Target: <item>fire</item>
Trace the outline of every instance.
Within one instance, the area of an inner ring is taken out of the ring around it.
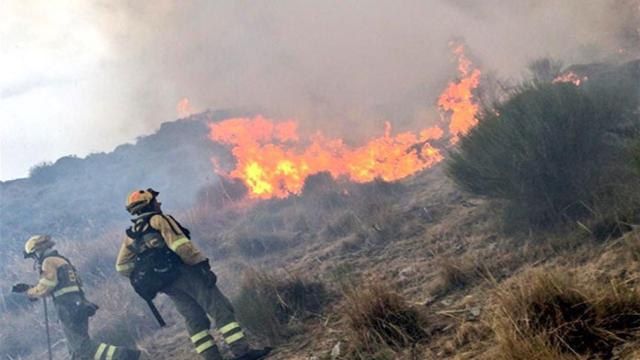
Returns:
[[[427,142],[443,137],[443,131],[438,128],[426,129],[417,134],[406,132],[393,135],[390,123],[386,123],[384,135],[374,139],[359,147],[348,146],[340,139],[328,139],[319,132],[302,141],[298,133],[296,121],[275,122],[260,116],[253,118],[236,118],[210,124],[210,139],[232,146],[232,153],[236,160],[236,167],[227,175],[243,180],[249,189],[252,197],[259,198],[284,197],[301,192],[306,177],[322,172],[329,172],[334,178],[345,177],[354,182],[368,182],[378,178],[391,181],[403,178],[443,160],[440,152]]]
[[[577,86],[580,86],[584,81],[588,80],[588,77],[584,76],[585,77],[581,77],[573,72],[570,71],[570,72],[563,74],[559,76],[553,80],[553,83],[567,82],[572,83]]]
[[[333,178],[344,178],[357,183],[370,182],[377,178],[389,181],[399,180],[427,168],[443,160],[442,150],[433,146],[431,142],[445,137],[445,131],[439,127],[432,127],[413,132],[405,132],[394,134],[391,123],[386,121],[383,134],[359,146],[350,146],[340,139],[327,138],[320,132],[304,137],[299,134],[296,121],[290,120],[277,122],[261,116],[250,118],[234,118],[210,124],[210,139],[229,146],[236,161],[235,168],[228,173],[221,169],[218,162],[214,158],[214,168],[223,176],[241,179],[247,187],[251,197],[260,199],[281,198],[300,193],[308,176],[322,172],[329,172]],[[476,114],[479,108],[473,97],[473,91],[479,84],[480,72],[465,55],[463,46],[453,49],[458,58],[459,80],[450,83],[438,100],[438,106],[451,115],[447,133],[453,143],[477,124]]]
[[[438,100],[438,105],[443,111],[451,113],[451,119],[449,125],[449,131],[451,135],[451,143],[456,143],[461,135],[465,134],[478,123],[476,116],[478,109],[478,105],[473,98],[473,91],[478,87],[481,73],[479,69],[475,68],[472,63],[465,55],[463,45],[459,45],[454,48],[453,52],[458,58],[458,70],[461,77],[459,80],[450,82],[446,90],[440,96]]]
[[[189,99],[187,98],[182,98],[178,103],[176,107],[176,111],[179,118],[183,118],[187,117],[196,112],[191,105]]]

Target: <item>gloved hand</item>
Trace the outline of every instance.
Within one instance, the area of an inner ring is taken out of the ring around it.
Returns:
[[[31,285],[24,283],[19,283],[14,285],[13,284],[12,291],[14,293],[23,293],[28,291],[31,287]]]
[[[214,287],[216,285],[217,281],[217,277],[212,271],[210,267],[209,261],[208,259],[196,265],[198,269],[198,270],[202,275],[205,280],[210,286],[210,287]]]

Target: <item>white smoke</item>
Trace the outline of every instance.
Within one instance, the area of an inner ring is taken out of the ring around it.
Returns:
[[[100,1],[69,1],[64,12],[69,24],[94,30],[98,49],[77,48],[68,51],[91,51],[95,58],[90,67],[53,74],[55,79],[75,83],[75,98],[59,99],[56,116],[30,120],[47,135],[48,126],[65,125],[69,129],[53,138],[41,136],[60,146],[48,146],[46,154],[58,154],[53,149],[79,153],[107,149],[157,127],[158,123],[175,118],[177,101],[186,96],[197,109],[246,108],[258,109],[275,118],[298,118],[308,131],[316,128],[352,139],[382,131],[382,121],[391,120],[399,129],[412,129],[419,123],[429,127],[437,118],[433,102],[448,80],[456,76],[455,63],[449,48],[451,39],[463,38],[475,60],[485,69],[494,69],[502,77],[518,77],[527,63],[536,58],[550,56],[569,63],[608,60],[623,50],[628,57],[638,51],[638,0],[484,0],[399,0],[251,1],[245,0],[211,1],[206,0],[141,2],[104,0]],[[40,85],[46,71],[40,70],[41,76],[23,83],[1,81],[3,102],[20,96],[29,105],[30,84]],[[24,131],[12,143],[15,149],[23,139],[35,143],[32,132]],[[64,47],[66,38],[62,37],[41,45],[53,48],[53,58],[57,46]],[[58,2],[31,2],[27,7],[58,8]],[[28,19],[31,12],[22,5],[9,8]],[[68,27],[71,40],[88,40]],[[19,125],[1,129],[15,133]],[[0,106],[0,114],[6,118],[6,107]],[[16,105],[11,110],[19,116],[20,107]],[[17,29],[2,29],[3,36]],[[42,153],[43,147],[33,149],[33,153]],[[24,156],[20,161],[25,162],[32,157]]]

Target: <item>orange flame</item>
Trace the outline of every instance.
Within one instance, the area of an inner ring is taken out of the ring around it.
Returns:
[[[476,116],[479,106],[473,99],[473,91],[478,87],[481,73],[479,69],[475,68],[471,62],[465,55],[463,45],[459,45],[452,50],[458,58],[458,70],[461,76],[459,80],[450,82],[446,90],[440,96],[438,100],[438,105],[443,111],[451,113],[451,119],[449,125],[449,131],[451,135],[451,143],[456,143],[461,135],[465,134],[478,123]]]
[[[215,159],[214,166],[217,172],[224,176],[241,179],[247,187],[252,198],[267,199],[275,197],[281,198],[300,193],[308,176],[322,172],[329,172],[334,178],[343,177],[357,183],[369,182],[377,178],[389,181],[399,180],[434,165],[444,159],[441,150],[433,146],[430,141],[442,138],[446,133],[439,127],[427,128],[417,132],[405,132],[393,135],[391,123],[386,122],[383,135],[373,139],[358,147],[349,146],[340,139],[328,139],[320,132],[302,139],[297,130],[297,123],[293,120],[275,122],[260,116],[252,118],[234,118],[210,124],[210,139],[230,146],[236,161],[235,168],[228,173],[223,171]],[[460,46],[453,49],[458,58],[458,68],[462,79],[451,83],[437,101],[440,108],[452,114],[448,130],[452,143],[477,124],[476,115],[478,107],[471,94],[478,85],[480,72],[464,54],[464,48]]]
[[[191,105],[189,99],[185,97],[181,99],[178,103],[176,107],[176,111],[179,118],[183,118],[187,117],[196,112],[192,106]]]
[[[390,123],[385,123],[385,134],[360,147],[350,147],[339,139],[327,139],[319,132],[302,142],[297,132],[297,124],[292,120],[276,123],[261,116],[253,118],[237,118],[210,124],[210,136],[212,140],[233,146],[232,151],[237,163],[235,168],[228,176],[242,179],[249,189],[252,197],[259,198],[284,197],[301,192],[306,177],[321,172],[328,172],[335,178],[343,176],[355,182],[368,182],[378,178],[391,181],[403,178],[442,160],[442,155],[426,141],[440,138],[444,134],[440,128],[425,129],[418,135],[408,132],[393,135]]]
[[[588,77],[584,76],[585,77],[581,77],[573,72],[569,72],[559,76],[553,80],[553,83],[572,83],[576,86],[580,86],[584,81],[588,80]]]

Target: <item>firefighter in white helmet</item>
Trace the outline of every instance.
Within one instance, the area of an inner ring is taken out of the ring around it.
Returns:
[[[171,216],[163,213],[157,198],[158,193],[152,189],[134,191],[127,197],[126,208],[134,217],[132,226],[128,228],[117,258],[116,268],[119,273],[130,278],[131,283],[138,294],[148,301],[152,300],[159,291],[170,297],[179,312],[185,319],[187,329],[196,352],[205,360],[222,360],[221,355],[210,332],[211,323],[208,315],[213,318],[218,331],[235,356],[235,360],[257,360],[267,356],[271,349],[251,349],[246,340],[244,332],[235,317],[232,305],[217,287],[215,274],[210,269],[209,261],[190,239],[190,232]]]
[[[49,235],[35,235],[28,239],[25,245],[24,254],[25,258],[33,258],[37,262],[40,274],[39,282],[34,287],[23,283],[14,285],[13,291],[19,293],[25,292],[29,299],[34,300],[48,296],[52,297],[66,338],[69,351],[72,359],[121,360],[136,360],[141,358],[140,351],[116,346],[91,340],[88,332],[89,318],[95,314],[98,306],[88,301],[85,297],[81,280],[76,270],[69,260],[53,249],[55,244]]]

